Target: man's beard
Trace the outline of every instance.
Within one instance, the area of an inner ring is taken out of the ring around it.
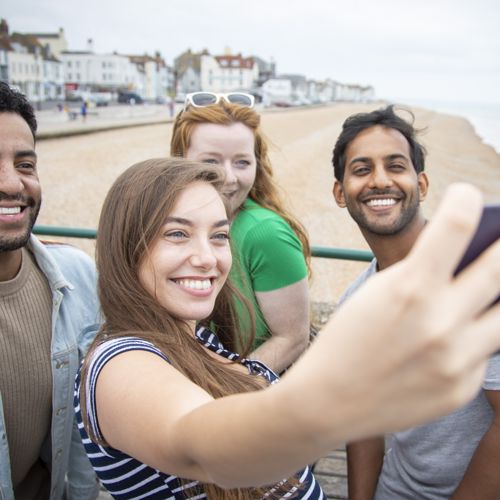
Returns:
[[[18,236],[10,238],[0,234],[0,253],[12,251],[26,246],[31,234],[34,225],[38,216],[41,204],[41,199],[39,199],[37,203],[32,197],[25,197],[23,198],[19,197],[11,198],[13,197],[0,196],[0,200],[4,200],[7,199],[15,201],[22,200],[27,205],[25,209],[30,208],[30,216],[24,233]]]
[[[356,200],[356,204],[346,203],[347,208],[349,213],[353,219],[358,225],[360,229],[376,235],[385,236],[392,236],[397,234],[404,230],[414,220],[418,213],[419,209],[419,190],[417,190],[414,199],[410,201],[410,205],[404,206],[405,201],[409,198],[405,197],[401,198],[401,202],[402,207],[400,215],[394,222],[389,225],[383,222],[378,223],[370,220],[364,211],[358,208],[362,203]],[[380,192],[379,195],[390,194]]]

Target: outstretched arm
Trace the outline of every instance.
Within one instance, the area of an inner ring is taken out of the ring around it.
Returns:
[[[470,400],[481,386],[488,356],[500,347],[500,304],[485,311],[485,306],[499,294],[500,242],[492,246],[455,279],[452,274],[479,221],[482,201],[476,189],[462,185],[451,189],[433,220],[424,231],[407,258],[373,277],[333,316],[322,334],[284,376],[281,382],[263,390],[214,399],[161,359],[149,353],[133,352],[117,356],[105,366],[97,382],[97,409],[104,436],[110,444],[148,464],[173,474],[216,483],[224,487],[243,487],[270,484],[293,474],[302,466],[325,454],[339,444],[410,427],[447,413]]]

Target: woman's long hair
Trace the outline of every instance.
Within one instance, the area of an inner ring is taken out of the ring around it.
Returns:
[[[164,353],[175,367],[193,382],[207,391],[215,398],[260,389],[262,385],[259,380],[232,368],[226,363],[218,363],[195,338],[185,322],[170,315],[141,284],[138,278],[138,271],[152,244],[159,235],[166,217],[171,211],[180,193],[193,182],[200,181],[209,183],[220,192],[224,182],[223,173],[219,167],[176,158],[148,160],[134,165],[120,175],[107,194],[100,217],[96,248],[96,259],[98,274],[98,292],[105,321],[91,347],[82,370],[82,387],[86,382],[88,371],[88,361],[96,347],[105,341],[115,337],[136,336],[151,342]],[[228,348],[244,345],[246,350],[242,354],[247,355],[252,345],[254,329],[246,343],[242,340],[237,328],[236,314],[233,302],[236,295],[246,305],[245,301],[228,280],[217,297],[213,314],[203,322],[215,326],[220,339]],[[261,489],[224,490],[212,484],[202,485],[209,498],[225,500],[249,500],[263,497]],[[86,410],[85,396],[81,400],[83,420],[86,430],[93,441],[106,445],[105,441],[100,440],[90,428]],[[249,310],[250,323],[253,324],[253,316]]]
[[[285,207],[279,193],[278,187],[274,181],[272,168],[268,155],[268,146],[265,138],[260,128],[260,116],[251,108],[221,101],[217,104],[199,108],[191,106],[179,113],[175,120],[171,139],[170,154],[176,157],[185,157],[189,147],[193,131],[197,124],[208,123],[226,125],[240,122],[252,130],[255,140],[255,153],[257,166],[255,182],[249,193],[249,197],[261,206],[273,211],[287,221],[301,242],[303,251],[309,271],[310,271],[310,246],[306,230],[302,225]]]

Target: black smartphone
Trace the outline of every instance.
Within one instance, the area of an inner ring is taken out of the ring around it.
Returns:
[[[484,251],[488,247],[500,238],[500,205],[485,205],[483,211],[480,222],[471,242],[455,271],[454,276],[462,270]],[[500,301],[500,295],[499,295],[493,303]]]

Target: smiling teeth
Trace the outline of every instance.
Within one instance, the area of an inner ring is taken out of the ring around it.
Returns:
[[[0,207],[0,215],[11,214],[17,214],[21,212],[21,207],[19,206],[15,207]]]
[[[370,206],[388,206],[393,205],[397,202],[396,201],[395,199],[374,199],[369,201],[366,203]]]
[[[184,279],[180,279],[182,280],[177,280],[177,283],[184,287],[197,290],[206,290],[210,288],[211,286],[211,281],[210,279],[200,280]]]

